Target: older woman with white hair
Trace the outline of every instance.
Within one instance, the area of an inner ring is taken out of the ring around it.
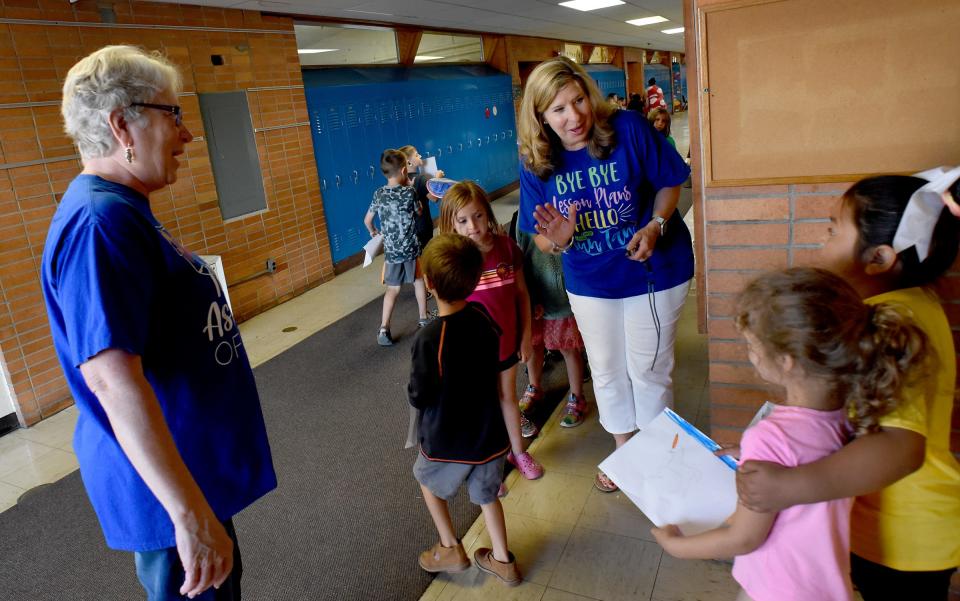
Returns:
[[[85,487],[110,548],[135,552],[136,571],[150,601],[189,598],[227,600],[240,599],[241,560],[231,517],[277,486],[253,374],[223,290],[207,266],[172,237],[151,212],[150,195],[175,182],[185,146],[192,139],[177,101],[179,74],[166,59],[130,46],[107,46],[82,59],[69,71],[63,89],[62,112],[66,131],[79,147],[84,169],[70,184],[52,220],[43,255],[41,276],[55,348],[79,411],[74,443]]]
[[[689,176],[689,168],[671,146],[635,111],[615,111],[604,101],[596,85],[582,67],[563,56],[540,63],[527,79],[519,117],[518,134],[521,155],[519,228],[533,235],[540,250],[561,254],[568,296],[588,354],[601,424],[620,446],[672,402],[672,377],[676,326],[694,270],[691,237],[677,210],[679,187]],[[603,472],[596,474],[595,487],[606,493],[618,488]],[[582,413],[586,406],[568,408]]]

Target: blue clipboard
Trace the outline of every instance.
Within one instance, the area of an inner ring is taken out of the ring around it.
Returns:
[[[722,448],[719,444],[714,441],[700,431],[694,426],[670,409],[665,407],[664,411],[666,415],[682,429],[706,448],[712,452],[716,451]],[[716,456],[720,460],[733,470],[736,471],[738,467],[737,461],[727,455]]]

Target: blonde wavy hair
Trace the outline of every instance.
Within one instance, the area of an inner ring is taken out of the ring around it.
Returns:
[[[735,317],[737,327],[754,335],[768,354],[792,356],[807,376],[825,381],[835,397],[843,401],[849,418],[858,436],[878,430],[880,417],[896,408],[901,398],[903,388],[915,382],[935,366],[936,357],[930,351],[927,337],[905,310],[887,303],[866,305],[855,290],[842,278],[826,270],[811,268],[793,268],[762,275],[749,283],[737,298]]]
[[[452,186],[443,196],[440,213],[439,233],[456,233],[455,224],[456,215],[459,211],[473,202],[479,202],[486,212],[490,231],[498,235],[503,233],[501,227],[497,221],[493,210],[485,191],[477,184],[470,180],[464,180]]]
[[[543,62],[532,71],[525,85],[518,122],[518,137],[520,154],[527,169],[542,179],[547,178],[557,167],[553,160],[563,148],[559,138],[546,124],[543,116],[561,89],[571,83],[576,83],[588,98],[593,114],[593,127],[587,148],[590,155],[598,159],[607,159],[616,143],[615,133],[608,120],[615,110],[607,103],[591,77],[580,65],[565,57],[558,57]]]

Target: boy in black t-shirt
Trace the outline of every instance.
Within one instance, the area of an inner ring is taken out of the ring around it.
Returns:
[[[505,456],[510,447],[499,401],[499,328],[482,306],[465,300],[474,289],[482,272],[482,254],[470,239],[454,234],[436,236],[428,245],[421,258],[425,283],[437,299],[439,318],[420,330],[412,349],[412,368],[408,391],[410,404],[420,410],[419,453],[413,470],[441,540],[419,555],[420,567],[429,572],[458,572],[469,568],[470,562],[454,530],[447,504],[462,484],[466,484],[472,502],[481,507],[493,548],[478,548],[473,557],[480,569],[494,575],[507,585],[515,586],[522,580],[513,554],[508,551],[504,515],[497,493],[501,482]]]

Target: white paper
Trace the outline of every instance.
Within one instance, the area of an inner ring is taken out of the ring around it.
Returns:
[[[374,258],[383,252],[383,234],[377,234],[370,239],[364,246],[365,256],[363,264],[363,267],[366,267],[372,263]]]
[[[934,228],[945,205],[942,195],[960,176],[960,166],[949,170],[942,168],[935,168],[915,175],[931,182],[919,189],[912,195],[901,219],[893,240],[893,248],[898,253],[915,245],[919,260],[923,261],[927,258]]]
[[[431,156],[426,158],[420,168],[423,172],[432,177],[436,177],[438,172],[438,168],[435,156]]]
[[[697,438],[668,416],[669,408],[665,410],[600,464],[599,468],[610,477],[640,510],[657,526],[676,524],[685,535],[692,535],[718,527],[735,511],[737,502],[735,470],[718,457]],[[717,449],[717,444],[698,433]]]

